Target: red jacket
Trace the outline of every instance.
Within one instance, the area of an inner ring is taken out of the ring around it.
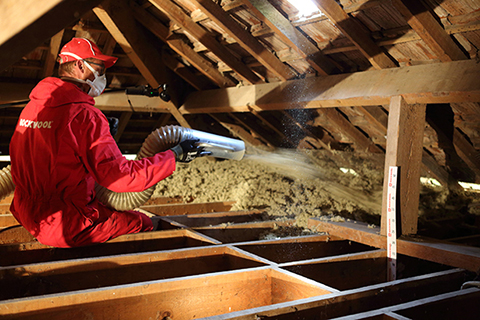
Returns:
[[[12,178],[16,186],[11,211],[17,220],[42,243],[59,247],[69,247],[105,241],[122,234],[137,232],[142,230],[142,219],[129,212],[119,213],[104,206],[95,199],[94,186],[95,182],[115,192],[140,192],[154,185],[161,180],[172,174],[175,169],[175,161],[173,152],[169,150],[141,160],[129,161],[124,158],[110,133],[107,119],[94,105],[94,100],[75,85],[57,78],[50,77],[43,80],[34,88],[30,95],[31,100],[22,111],[10,144],[11,168]]]

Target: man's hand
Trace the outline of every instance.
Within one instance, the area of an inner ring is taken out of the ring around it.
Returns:
[[[198,157],[205,156],[211,153],[204,151],[204,147],[199,147],[195,144],[200,140],[186,140],[177,145],[171,149],[175,154],[175,159],[179,162],[183,162],[187,163]]]

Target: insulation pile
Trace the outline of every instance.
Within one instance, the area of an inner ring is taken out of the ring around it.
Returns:
[[[171,197],[180,196],[187,202],[237,201],[231,210],[265,209],[268,214],[280,218],[296,219],[297,226],[304,227],[309,217],[322,216],[340,220],[349,219],[379,225],[381,210],[383,179],[383,169],[378,160],[374,161],[367,157],[361,157],[352,153],[342,152],[341,156],[352,166],[349,172],[344,173],[329,158],[325,151],[294,151],[282,150],[272,153],[249,149],[243,161],[216,160],[209,157],[196,159],[188,164],[178,164],[176,172],[171,176],[158,184],[153,197]],[[477,194],[453,194],[442,188],[423,185],[420,201],[420,218],[433,218],[461,212],[465,213],[478,214],[478,203],[472,202]]]

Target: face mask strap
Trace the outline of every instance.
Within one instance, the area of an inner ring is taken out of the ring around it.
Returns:
[[[95,77],[95,78],[100,77],[99,73],[85,60],[83,60],[83,61],[88,68],[94,73]]]

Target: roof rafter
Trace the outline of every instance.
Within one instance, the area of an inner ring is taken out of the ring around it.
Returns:
[[[221,88],[236,85],[232,80],[225,76],[208,61],[196,52],[181,39],[172,35],[167,27],[162,24],[144,9],[132,2],[131,5],[135,18],[155,35],[169,46],[173,50],[196,68],[214,83]]]
[[[205,29],[196,23],[175,4],[168,0],[149,0],[152,4],[167,15],[171,20],[180,25],[190,34],[209,49],[214,54],[221,60],[228,65],[246,81],[252,84],[255,84],[263,82],[256,74],[238,59],[225,47],[220,43]]]
[[[52,37],[50,41],[49,51],[45,60],[43,74],[44,77],[52,76],[53,74],[54,69],[56,60],[60,49],[62,39],[63,37],[64,31],[62,28],[62,30]]]
[[[70,24],[74,22],[82,15],[103,1],[101,0],[87,0],[83,1],[69,0],[28,1],[28,4],[18,5],[18,1],[14,0],[1,0],[0,5],[0,70],[3,70],[16,62],[50,38]]]
[[[429,10],[425,7],[421,1],[413,0],[392,0],[392,3],[405,18],[410,26],[415,30],[420,37],[432,50],[442,62],[461,60],[468,58],[461,50],[440,24]]]
[[[169,82],[167,77],[165,65],[163,64],[161,55],[148,42],[144,34],[138,27],[135,20],[131,15],[128,5],[125,0],[116,0],[114,1],[107,1],[103,3],[101,7],[94,8],[93,11],[102,22],[143,76],[151,86],[157,88],[162,84]],[[158,98],[158,106],[168,110],[182,126],[190,127],[188,123],[176,107],[172,101],[166,102]]]
[[[379,69],[396,67],[396,63],[378,46],[375,43],[366,32],[366,30],[355,17],[349,16],[335,0],[312,0],[317,6],[342,32],[360,51],[376,69]]]
[[[319,74],[324,75],[332,74],[335,68],[334,62],[322,54],[320,50],[292,25],[290,21],[283,16],[276,8],[267,1],[259,0],[243,0],[245,5],[254,13],[256,17],[266,24],[269,27],[287,44],[300,54]]]
[[[271,72],[284,81],[295,77],[296,73],[286,65],[283,63],[246,30],[226,12],[219,6],[210,0],[193,0],[192,2],[213,21],[218,25],[233,38],[248,52]]]

